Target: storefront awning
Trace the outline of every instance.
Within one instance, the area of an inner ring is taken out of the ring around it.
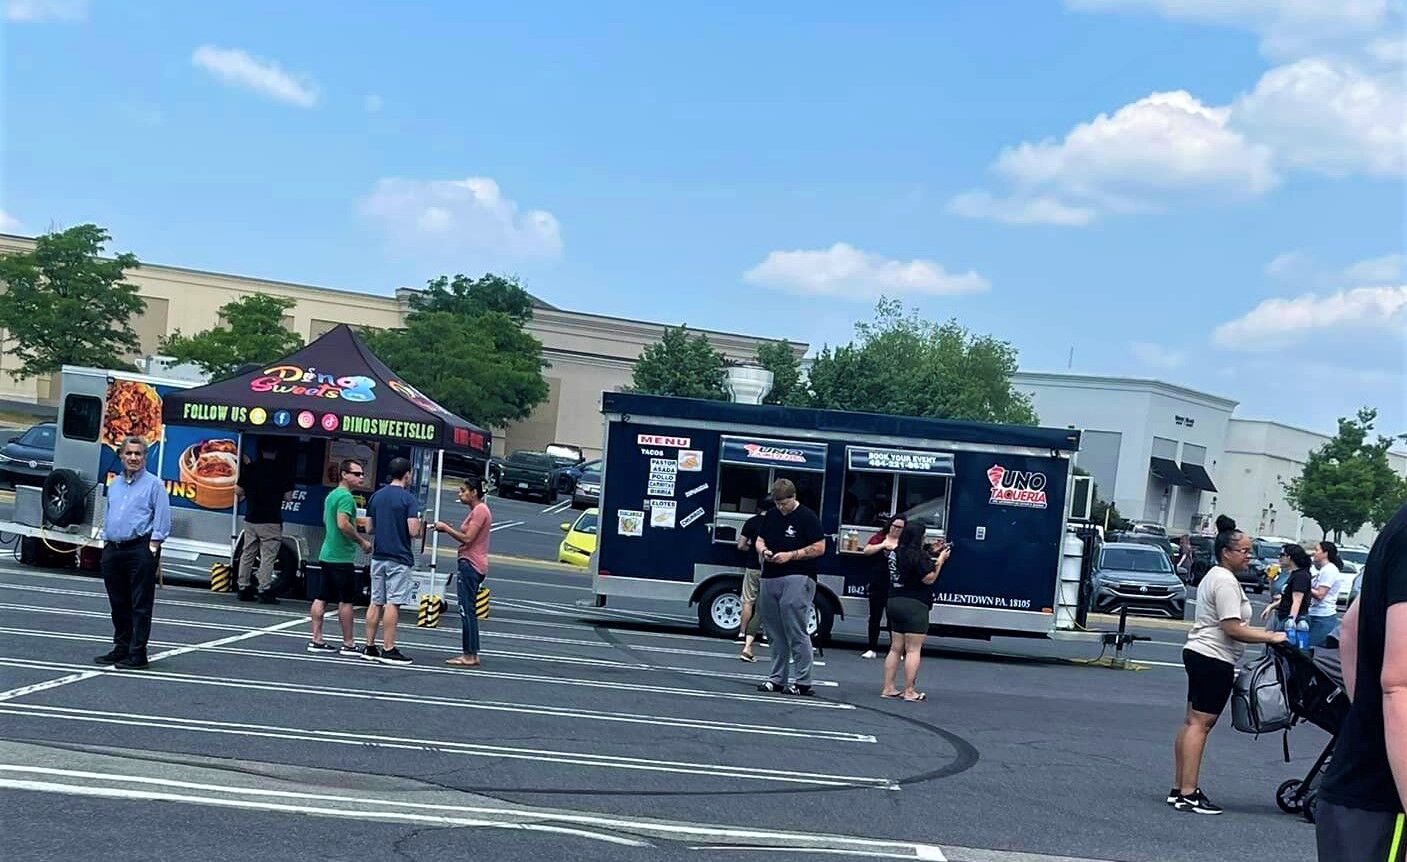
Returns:
[[[1217,488],[1202,465],[1183,463],[1179,466],[1189,486],[1208,492],[1217,492]]]
[[[853,471],[899,473],[950,477],[954,476],[954,454],[941,452],[852,446],[847,449],[848,468]]]
[[[1181,485],[1191,485],[1176,462],[1169,459],[1156,457],[1150,458],[1150,471],[1152,475],[1170,485],[1176,486]]]
[[[823,473],[826,466],[827,443],[724,436],[722,440],[721,462],[728,464],[782,468]]]

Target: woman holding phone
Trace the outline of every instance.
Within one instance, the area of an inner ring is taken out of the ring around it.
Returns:
[[[929,616],[934,600],[934,586],[952,549],[944,544],[935,556],[925,542],[925,525],[916,521],[905,524],[897,543],[895,579],[891,586],[887,610],[891,633],[890,651],[886,657],[881,697],[898,698],[908,702],[921,702],[927,699],[926,693],[916,690],[916,684],[922,649],[929,627]],[[901,661],[904,667],[904,687],[901,691],[894,686]]]
[[[867,650],[859,656],[863,659],[873,659],[878,657],[881,621],[886,612],[891,585],[895,577],[897,565],[896,557],[899,538],[907,522],[902,513],[891,517],[881,516],[881,529],[872,536],[861,553],[867,557],[878,556],[877,564],[871,566],[868,588],[869,611],[867,635]]]

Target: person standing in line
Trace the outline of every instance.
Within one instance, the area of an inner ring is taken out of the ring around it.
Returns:
[[[1322,783],[1314,813],[1320,862],[1407,862],[1407,738],[1407,506],[1403,506],[1381,532],[1369,554],[1360,593],[1344,617],[1340,638],[1344,685],[1352,704]]]
[[[293,484],[291,472],[279,469],[278,450],[266,439],[261,445],[258,458],[241,470],[235,493],[246,503],[242,547],[237,576],[239,601],[258,601],[265,604],[276,604],[277,600],[272,589],[275,565],[282,541],[282,507],[284,501],[291,499]],[[258,561],[257,582],[253,577],[256,557]]]
[[[1287,636],[1282,632],[1269,632],[1249,626],[1252,608],[1235,574],[1248,568],[1253,543],[1247,535],[1236,529],[1219,532],[1213,545],[1213,564],[1199,585],[1197,611],[1182,656],[1188,680],[1187,706],[1184,721],[1175,738],[1175,782],[1165,801],[1178,811],[1217,816],[1224,811],[1210,801],[1198,784],[1207,738],[1230,698],[1236,667],[1244,659],[1247,643],[1283,643]]]
[[[482,481],[476,477],[468,477],[463,480],[458,496],[458,501],[468,507],[468,512],[458,530],[443,521],[435,523],[434,529],[451,537],[459,543],[457,555],[457,596],[462,628],[462,655],[447,660],[446,664],[457,667],[474,668],[481,666],[479,624],[476,612],[477,595],[487,575],[489,546],[492,518],[489,508],[483,500]]]
[[[373,494],[367,506],[373,540],[371,579],[371,603],[366,612],[366,644],[361,658],[393,665],[410,665],[412,660],[395,647],[400,606],[409,601],[411,594],[411,573],[417,559],[411,540],[422,533],[418,501],[407,489],[411,476],[411,461],[402,457],[392,458],[388,468],[390,482]],[[384,632],[380,649],[376,644],[377,631],[384,621]]]
[[[1330,541],[1322,541],[1315,545],[1312,552],[1312,558],[1316,568],[1311,588],[1311,601],[1309,611],[1309,638],[1311,647],[1321,647],[1338,626],[1338,598],[1344,587],[1345,578],[1342,571],[1343,564],[1335,544]]]
[[[308,653],[327,654],[338,652],[344,656],[360,656],[355,643],[354,606],[357,596],[355,561],[358,548],[369,553],[372,548],[371,542],[359,534],[356,527],[356,501],[352,493],[361,487],[364,480],[364,468],[358,461],[347,459],[340,462],[338,486],[328,494],[323,507],[324,538],[319,555],[319,567],[309,572],[308,592],[313,598],[310,609],[312,636],[307,648]],[[342,643],[340,649],[324,642],[323,622],[328,602],[336,603]]]
[[[756,543],[765,516],[773,507],[771,497],[764,497],[760,503],[757,512],[746,521],[739,532],[737,547],[743,555],[744,573],[741,597],[742,604],[739,637],[744,642],[739,658],[746,663],[755,662],[754,647],[762,627],[762,620],[758,605],[762,564]]]
[[[891,632],[890,650],[885,659],[881,697],[900,698],[908,702],[921,702],[927,700],[927,694],[916,690],[916,684],[923,646],[929,627],[930,614],[934,603],[934,586],[944,565],[951,554],[952,546],[945,543],[934,557],[925,542],[926,530],[922,523],[916,522],[904,527],[897,544],[895,578],[890,591],[888,610]],[[896,689],[894,683],[901,661],[904,668],[904,689]]]
[[[1289,632],[1309,605],[1307,598],[1311,588],[1311,557],[1299,544],[1287,544],[1282,549],[1279,562],[1282,576],[1276,580],[1282,588],[1260,615],[1268,630]]]
[[[100,567],[109,601],[114,629],[114,649],[95,659],[95,663],[125,669],[139,669],[148,666],[147,649],[153,615],[158,557],[161,545],[171,533],[170,499],[163,483],[146,469],[147,442],[141,437],[127,436],[119,449],[123,470],[107,487],[107,505],[104,524],[99,537],[103,540]]]
[[[881,529],[872,536],[862,552],[867,558],[878,555],[878,559],[871,569],[867,592],[869,607],[867,634],[867,650],[860,655],[861,659],[873,659],[878,657],[881,622],[886,613],[891,587],[897,576],[897,551],[899,540],[907,522],[902,513],[892,516],[881,516]],[[892,648],[895,638],[891,630],[890,644]]]
[[[774,652],[770,678],[757,687],[760,691],[809,696],[814,695],[812,684],[813,648],[806,630],[808,615],[815,598],[817,569],[815,560],[825,553],[825,539],[820,520],[812,511],[798,502],[794,482],[779,478],[773,485],[772,494],[775,508],[764,516],[756,543],[763,562],[760,587],[760,601],[764,627],[771,641]],[[788,674],[795,674],[789,683]]]

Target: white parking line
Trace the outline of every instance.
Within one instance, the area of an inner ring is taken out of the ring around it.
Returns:
[[[186,732],[385,749],[417,751],[451,755],[540,762],[587,767],[737,779],[768,783],[898,790],[900,785],[888,778],[767,769],[756,764],[735,765],[663,760],[575,751],[519,747],[326,730],[157,715],[7,702],[0,704],[0,714]]]
[[[874,743],[878,740],[872,735],[841,731],[749,724],[660,715],[575,709],[569,707],[460,698],[446,696],[370,690],[163,671],[137,673],[104,670],[97,673],[126,682],[169,683],[385,702],[543,716],[548,717],[666,727],[681,727],[714,732],[812,739],[835,742]],[[29,669],[61,671],[84,669],[63,663],[17,658],[0,658],[0,666]]]
[[[520,520],[516,521],[510,521],[494,525],[490,527],[490,533],[522,525],[527,522]]]
[[[563,511],[570,506],[572,501],[571,498],[567,498],[567,499],[542,510],[541,510],[540,514],[556,514]]]
[[[766,704],[790,708],[855,710],[852,704],[813,698],[797,698],[766,694],[710,691],[698,689],[583,679],[489,670],[482,668],[471,671],[413,665],[395,669],[400,673],[419,673],[440,674],[462,678],[467,676],[551,685],[609,690],[624,690],[656,696],[672,696]],[[225,646],[206,650],[211,653],[285,661],[316,662],[326,667],[331,663],[354,665],[367,671],[385,666],[359,661]],[[111,642],[108,637],[9,627],[0,627],[0,633],[25,637],[95,643]],[[151,641],[154,646],[183,646],[177,643]]]

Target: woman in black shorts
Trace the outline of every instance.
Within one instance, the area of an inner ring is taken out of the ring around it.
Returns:
[[[1236,666],[1243,660],[1248,643],[1283,643],[1286,634],[1250,628],[1251,606],[1235,574],[1248,567],[1252,548],[1251,538],[1231,526],[1217,535],[1214,544],[1214,564],[1197,587],[1197,613],[1182,655],[1188,679],[1187,707],[1184,722],[1175,739],[1175,782],[1165,801],[1179,811],[1213,815],[1222,813],[1222,809],[1209,801],[1198,785],[1207,738],[1230,698]]]
[[[885,659],[884,674],[881,696],[915,702],[926,701],[927,695],[915,689],[923,644],[929,628],[929,616],[934,600],[934,585],[951,551],[950,547],[943,547],[935,558],[925,544],[925,526],[918,520],[906,524],[899,538],[896,553],[896,569],[886,609],[891,633],[890,649]],[[905,683],[902,691],[895,688],[895,679],[902,659]]]

